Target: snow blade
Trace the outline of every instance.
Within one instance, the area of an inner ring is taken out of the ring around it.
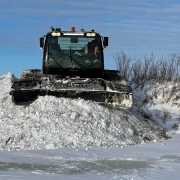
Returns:
[[[10,93],[12,96],[12,100],[15,104],[19,105],[17,104],[29,103],[37,99],[39,92],[37,91],[15,91]]]
[[[48,95],[58,97],[58,98],[63,97],[67,98],[78,99],[80,98],[85,100],[89,100],[102,104],[110,106],[117,107],[130,108],[132,105],[132,95],[128,94],[119,94],[111,92],[104,92],[98,91],[100,92],[88,91],[78,91],[78,92],[74,90],[65,91],[50,91],[38,90],[40,91],[35,90],[35,91],[30,90],[28,91],[17,91],[11,92],[12,97],[12,101],[17,105],[26,104],[28,104],[34,101],[39,97],[37,96],[43,96]]]
[[[132,90],[129,86],[122,83],[118,81],[110,81],[100,78],[58,78],[53,75],[53,78],[46,76],[39,79],[33,80],[25,80],[23,79],[14,83],[12,86],[12,89],[10,93],[12,96],[12,100],[15,104],[19,104],[30,103],[37,99],[39,95],[40,96],[51,95],[59,98],[60,97],[71,98],[76,99],[81,98],[81,99],[94,101],[98,103],[107,105],[115,107],[130,108],[132,105]]]

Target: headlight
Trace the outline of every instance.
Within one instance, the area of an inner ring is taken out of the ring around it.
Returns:
[[[96,35],[96,33],[92,32],[94,33],[87,33],[86,36],[91,37],[97,36]]]
[[[52,32],[51,35],[54,36],[61,36],[61,33],[59,32]]]

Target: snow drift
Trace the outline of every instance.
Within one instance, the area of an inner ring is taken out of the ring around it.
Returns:
[[[39,97],[36,101],[29,105],[24,105],[18,106],[13,104],[9,93],[12,83],[16,78],[10,73],[0,76],[0,87],[1,91],[0,98],[0,150],[40,149],[52,149],[62,147],[78,147],[101,146],[105,147],[126,146],[152,141],[160,141],[167,138],[165,131],[159,124],[149,120],[134,108],[127,110],[109,108],[102,106],[90,101],[85,101],[82,99],[75,99],[77,100],[62,98],[58,98],[51,96]]]

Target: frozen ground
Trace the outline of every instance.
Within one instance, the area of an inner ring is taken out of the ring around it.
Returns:
[[[170,83],[163,85],[146,86],[143,90],[136,89],[134,93],[135,101],[134,105],[130,110],[114,109],[110,109],[96,104],[92,102],[87,102],[83,100],[71,100],[63,98],[59,99],[52,97],[41,97],[29,106],[16,106],[12,104],[9,93],[11,85],[15,78],[9,73],[0,77],[0,86],[1,90],[0,99],[0,123],[1,127],[0,132],[0,179],[85,179],[178,179],[180,174],[178,170],[180,167],[180,142],[179,138],[180,106],[179,86]],[[165,141],[166,137],[165,130],[167,131],[168,136],[172,136],[172,139]]]
[[[160,179],[164,180],[175,179],[175,180],[179,179],[180,159],[180,139],[178,134],[174,134],[172,139],[165,142],[165,144],[160,142],[137,145],[122,148],[116,147],[111,148],[93,147],[89,148],[88,150],[83,148],[62,148],[55,150],[32,150],[24,151],[26,150],[18,151],[4,151],[0,153],[0,178],[5,180],[14,179],[22,180],[27,179],[76,179],[94,179],[98,180],[101,179],[105,180],[124,179],[133,179],[139,180],[146,179],[151,180]]]

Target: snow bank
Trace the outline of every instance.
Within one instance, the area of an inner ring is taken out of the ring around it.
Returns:
[[[85,101],[81,99],[75,100],[63,98],[58,98],[50,96],[40,97],[34,102],[28,106],[17,106],[12,103],[9,93],[11,85],[15,78],[11,73],[9,73],[0,77],[0,86],[1,90],[0,99],[0,150],[9,150],[32,149],[52,149],[62,147],[76,147],[101,146],[106,147],[127,146],[152,141],[157,141],[164,140],[166,137],[164,130],[158,124],[148,120],[139,113],[132,109],[130,110],[115,109],[104,107],[90,101]]]
[[[140,88],[134,89],[134,97],[136,106],[134,106],[135,109],[145,115],[154,120],[168,131],[169,134],[174,133],[180,133],[180,85],[177,81],[177,83],[173,82],[165,82],[162,84],[151,82],[152,83],[148,83],[143,87],[145,88]]]

